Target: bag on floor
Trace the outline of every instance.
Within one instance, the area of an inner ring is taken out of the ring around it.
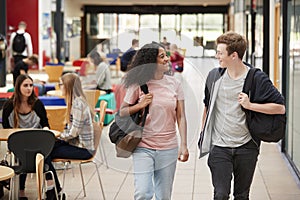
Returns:
[[[245,109],[242,109],[245,111],[246,115],[246,120],[250,133],[252,136],[265,142],[277,142],[282,139],[283,139],[285,135],[286,125],[286,114],[276,114],[272,115],[253,111]],[[245,93],[249,95],[249,91],[253,92],[255,87],[255,83],[253,81],[254,74],[258,71],[260,70],[256,68],[251,68],[248,73],[244,84],[243,91]]]
[[[139,111],[129,116],[125,116],[121,117],[118,112],[115,116],[115,120],[110,127],[109,132],[109,137],[111,141],[111,142],[115,144],[116,152],[116,156],[119,157],[128,158],[133,152],[141,140],[142,138],[143,128],[145,124],[146,118],[149,110],[149,106],[147,106],[144,111],[142,110]],[[142,85],[144,86],[141,86],[142,91],[147,95],[148,91],[147,85]]]

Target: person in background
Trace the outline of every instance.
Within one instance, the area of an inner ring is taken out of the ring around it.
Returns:
[[[163,45],[167,52],[168,55],[170,48],[170,42],[168,42],[166,37],[164,35],[163,40],[161,43],[161,45]]]
[[[111,76],[110,70],[108,64],[102,59],[97,51],[93,50],[88,55],[88,59],[90,63],[96,67],[96,72],[95,81],[94,79],[91,83],[96,85],[95,89],[106,91],[107,94],[111,93],[112,89]]]
[[[42,102],[38,99],[33,91],[33,81],[31,77],[25,74],[20,74],[16,80],[14,94],[9,100],[4,103],[3,108],[2,117],[3,121],[2,124],[3,128],[38,128],[49,129],[49,125],[47,116],[45,108]],[[19,200],[26,200],[27,198],[25,195],[25,183],[27,174],[20,174],[19,185],[20,183]]]
[[[135,113],[149,105],[149,111],[143,131],[143,135],[141,141],[133,153],[134,177],[135,190],[134,197],[135,200],[151,200],[155,194],[155,200],[170,200],[171,198],[173,184],[177,160],[184,162],[188,160],[189,154],[187,147],[187,129],[184,104],[184,95],[182,86],[174,77],[163,74],[169,69],[169,59],[163,46],[157,43],[150,43],[145,45],[137,52],[132,61],[131,68],[124,77],[124,85],[127,89],[125,97],[120,110],[120,115],[125,116]],[[139,86],[144,84],[147,84],[149,93],[144,95]],[[180,138],[180,144],[177,140],[176,122],[177,122]]]
[[[247,126],[245,113],[242,108],[258,112],[269,114],[285,114],[284,98],[274,86],[267,75],[263,72],[259,72],[255,73],[254,80],[258,86],[251,94],[254,99],[266,100],[266,102],[277,102],[260,104],[250,102],[248,95],[242,92],[243,87],[248,71],[252,66],[242,61],[245,52],[247,47],[247,40],[242,36],[233,32],[228,32],[218,37],[216,41],[217,45],[217,52],[216,57],[219,61],[220,67],[214,69],[210,71],[206,80],[204,102],[205,106],[202,119],[202,130],[199,141],[200,158],[209,153],[208,161],[208,165],[210,169],[214,188],[214,200],[221,200],[229,199],[231,188],[231,181],[233,176],[234,184],[233,193],[234,199],[248,200],[251,186],[259,152],[260,141],[251,136]]]
[[[135,39],[133,39],[132,42],[132,46],[122,55],[121,60],[121,71],[126,72],[129,64],[130,64],[131,61],[133,57],[136,53],[137,49],[138,51],[139,44],[139,40]]]
[[[176,44],[171,44],[170,47],[170,59],[172,66],[173,73],[174,72],[180,72],[180,74],[183,70],[183,66],[184,56],[183,56],[179,53],[178,48]]]
[[[26,31],[27,24],[23,21],[20,21],[18,25],[18,29],[17,31],[12,33],[10,39],[10,57],[13,58],[14,64],[16,65],[19,61],[32,55],[33,53],[33,47],[31,37],[29,33],[27,32]],[[20,42],[21,41],[23,41],[26,43],[24,45],[24,43],[21,42],[15,45],[19,46],[16,49],[14,49],[14,40],[17,35],[22,35],[24,36],[24,40],[21,38]],[[19,44],[20,45],[22,46],[20,48]],[[23,46],[25,45],[25,47]]]
[[[60,85],[62,93],[65,97],[67,106],[66,121],[66,127],[65,131],[61,134],[60,139],[57,140],[53,149],[49,156],[47,158],[45,162],[49,164],[49,169],[53,172],[57,189],[59,193],[61,190],[60,185],[55,169],[50,161],[55,158],[72,159],[88,159],[92,157],[95,153],[94,142],[94,131],[93,126],[94,114],[88,104],[85,96],[83,91],[80,79],[78,75],[74,73],[66,73],[61,77],[61,81]],[[54,185],[49,184],[46,194],[47,196],[47,200],[55,199],[55,192]],[[65,198],[65,194],[63,194],[63,198]]]
[[[19,75],[22,74],[27,74],[29,66],[36,65],[38,65],[38,56],[35,54],[34,54],[29,57],[24,58],[22,59],[17,63],[16,64],[13,73],[13,85],[15,85],[16,80]]]

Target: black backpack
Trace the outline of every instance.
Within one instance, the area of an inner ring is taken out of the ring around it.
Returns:
[[[23,53],[23,51],[24,51],[26,47],[26,43],[24,35],[24,33],[18,34],[20,33],[16,33],[16,36],[14,37],[12,47],[13,47],[13,51],[17,53]]]
[[[246,116],[246,120],[251,136],[262,141],[267,142],[277,142],[282,139],[284,138],[286,129],[286,114],[273,114],[275,115],[261,113],[245,109],[243,109],[245,112]],[[248,73],[244,84],[243,91],[245,93],[249,95],[249,90],[253,95],[255,88],[255,81],[253,81],[254,77],[254,74],[260,69],[255,68],[251,68]]]

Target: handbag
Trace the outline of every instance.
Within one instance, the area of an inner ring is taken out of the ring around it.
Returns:
[[[286,125],[286,115],[284,114],[267,114],[253,111],[245,109],[243,109],[246,115],[246,120],[251,136],[262,141],[267,142],[277,142],[282,139],[283,139],[285,135]],[[253,94],[254,92],[255,84],[253,81],[254,74],[260,69],[255,68],[251,68],[248,73],[243,87],[243,92],[247,94],[248,94],[249,98],[251,98],[248,93]]]
[[[116,151],[116,155],[117,157],[128,158],[133,152],[141,140],[142,138],[143,128],[145,124],[146,118],[149,111],[149,106],[150,105],[146,106],[145,111],[141,110],[131,115],[127,116],[122,116],[121,118],[119,111],[117,112],[115,116],[115,120],[110,127],[109,132],[109,137],[111,141],[111,142],[115,144]],[[141,90],[146,94],[148,93],[148,88],[146,84],[141,86]]]

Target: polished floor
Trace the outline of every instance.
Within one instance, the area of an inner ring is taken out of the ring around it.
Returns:
[[[188,145],[190,153],[190,158],[188,162],[184,163],[178,162],[173,189],[173,200],[207,200],[212,199],[213,191],[210,174],[207,164],[207,156],[198,160],[198,154],[197,143],[200,126],[200,118],[202,114],[203,106],[202,102],[203,94],[203,84],[208,71],[216,65],[216,60],[204,59],[187,58],[185,61],[185,69],[180,78],[184,87],[186,98],[186,111],[188,126]],[[250,193],[250,199],[257,200],[300,200],[300,185],[296,177],[284,156],[280,151],[280,144],[275,144],[263,143],[262,145],[254,178]],[[134,188],[131,158],[127,159],[123,159],[115,157],[115,152],[113,144],[111,144],[107,135],[109,126],[105,126],[101,140],[102,148],[97,152],[97,161],[104,187],[106,199],[111,200],[128,200],[133,199]],[[72,169],[67,170],[65,191],[67,195],[67,199],[79,199],[98,200],[102,199],[96,172],[93,164],[86,164],[83,167],[87,196],[83,197],[83,193],[78,165],[72,165]],[[36,199],[35,175],[28,176],[26,190],[29,199]],[[6,149],[6,142],[1,142],[1,157]],[[58,170],[61,181],[62,179],[62,170]],[[7,192],[4,199],[8,199]]]

